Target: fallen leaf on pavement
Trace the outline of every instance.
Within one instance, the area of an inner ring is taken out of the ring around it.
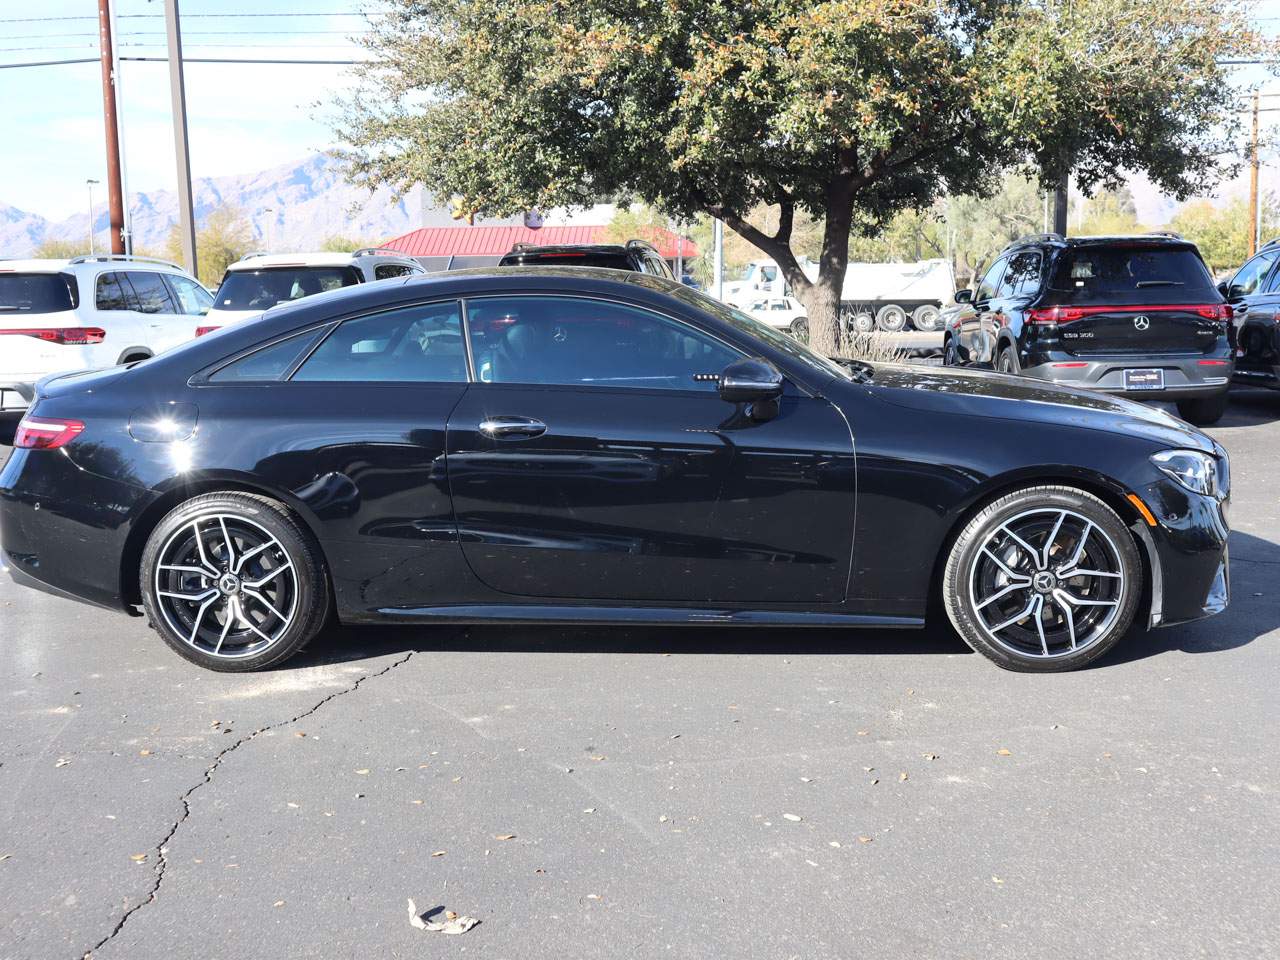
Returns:
[[[55,764],[55,767],[63,767],[71,763],[71,759],[64,757],[58,759]]]
[[[1003,884],[1004,880],[996,876],[992,876],[992,881],[997,884]]]
[[[424,920],[419,914],[414,902],[410,897],[408,901],[409,923],[416,929],[432,932],[438,932],[450,935],[456,935],[465,933],[474,927],[479,921],[469,916],[461,916],[451,911],[445,913],[446,920],[442,922]]]
[[[273,903],[273,907],[279,908],[285,904],[285,900],[278,900]]]
[[[867,736],[869,731],[865,730],[860,730],[858,731],[857,732],[857,736]]]
[[[1011,751],[1005,748],[1001,748],[996,751],[998,756],[1010,756],[1012,755]]]
[[[144,862],[147,858],[147,854],[143,853],[131,855],[130,859],[136,862]]]
[[[139,751],[139,756],[148,756],[152,754],[152,751],[148,749],[144,749]]]
[[[839,841],[830,841],[828,846],[839,849],[842,846]]]
[[[495,839],[504,841],[511,840],[516,838],[516,834],[501,834],[499,835],[495,835]]]
[[[900,782],[908,781],[908,776],[907,772],[903,771],[904,772],[900,772],[899,778]]]
[[[441,857],[445,855],[447,851],[441,850],[432,853],[431,855],[434,859],[434,857]]]
[[[366,768],[364,769],[358,769],[354,772],[358,775],[368,775],[370,772],[370,770]]]
[[[873,838],[868,836],[859,836],[858,838],[859,842],[864,844],[873,842]]]
[[[797,815],[788,813],[784,813],[783,816],[786,820],[793,822],[800,822],[802,819],[802,817]]]

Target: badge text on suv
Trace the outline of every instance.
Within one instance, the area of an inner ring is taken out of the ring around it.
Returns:
[[[994,366],[996,370],[1142,399],[1176,401],[1180,416],[1196,424],[1216,423],[1225,409],[1232,370],[1231,311],[1194,245],[1174,235],[1066,238],[1047,233],[1022,239],[1003,250],[975,290],[960,290],[955,296],[960,307],[945,332],[944,363]]]

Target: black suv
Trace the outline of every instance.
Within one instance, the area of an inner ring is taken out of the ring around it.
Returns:
[[[944,335],[944,363],[980,365],[1073,386],[1088,387],[1136,399],[1176,401],[1180,416],[1198,425],[1216,422],[1225,410],[1233,363],[1232,312],[1194,245],[1174,235],[1065,238],[1053,233],[1020,239],[1003,250],[975,290],[957,291],[958,310],[950,319]]]
[[[1233,383],[1280,389],[1280,293],[1280,238],[1265,244],[1254,257],[1247,261],[1228,282],[1221,284],[1219,288],[1233,309],[1237,351],[1233,376]]]
[[[668,279],[675,279],[672,271],[657,249],[650,243],[639,240],[631,240],[624,244],[562,245],[539,246],[519,243],[499,261],[499,266],[533,266],[558,265],[600,267],[653,274]]]

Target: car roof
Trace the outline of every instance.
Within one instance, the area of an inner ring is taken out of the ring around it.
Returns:
[[[1052,233],[1033,235],[1020,238],[1010,243],[1002,250],[1001,254],[1020,249],[1050,247],[1062,249],[1115,245],[1119,244],[1177,248],[1195,248],[1195,244],[1179,235],[1171,232],[1153,232],[1137,234],[1116,234],[1073,236],[1064,236]]]
[[[20,272],[29,273],[55,273],[64,271],[70,262],[66,259],[55,259],[33,258],[31,259],[16,259],[0,261],[0,273]]]
[[[88,254],[70,258],[40,258],[0,260],[0,272],[57,273],[91,265],[109,265],[119,269],[147,270],[187,275],[185,270],[178,264],[149,257],[111,254]]]
[[[250,253],[226,267],[230,271],[238,271],[305,266],[348,266],[366,260],[375,259],[379,262],[418,264],[410,255],[397,252],[376,252],[371,248],[350,252],[323,251],[282,253]]]
[[[628,247],[622,244],[556,244],[537,246],[518,246],[503,256],[524,255],[551,255],[569,253],[579,253],[610,254],[624,256],[628,253]]]

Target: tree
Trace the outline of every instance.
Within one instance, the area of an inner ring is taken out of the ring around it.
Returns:
[[[320,250],[327,252],[349,253],[361,249],[377,247],[381,245],[381,241],[368,241],[337,235],[331,235],[323,240],[320,246]]]
[[[1085,201],[1080,228],[1076,231],[1081,235],[1117,235],[1139,233],[1145,229],[1138,220],[1133,195],[1127,186],[1114,190],[1104,190]]]
[[[80,255],[86,252],[83,244],[71,241],[50,238],[44,240],[35,250],[32,256],[38,259],[69,259]]]
[[[198,267],[198,278],[206,287],[216,287],[228,266],[253,249],[253,228],[241,210],[232,206],[223,206],[215,209],[206,218],[204,226],[197,231],[196,248]],[[166,242],[164,257],[180,263],[183,257],[181,227],[174,223]]]
[[[1231,272],[1243,264],[1248,255],[1248,237],[1253,225],[1253,214],[1246,199],[1239,197],[1218,208],[1207,200],[1197,200],[1184,205],[1177,211],[1170,224],[1171,228],[1196,244],[1209,267],[1216,275]],[[1280,234],[1280,206],[1273,195],[1264,195],[1262,207],[1262,234],[1264,242]]]
[[[1218,143],[1209,137],[1235,96],[1217,59],[1252,46],[1237,0],[1071,0],[859,0],[659,3],[606,0],[391,0],[366,39],[372,62],[360,68],[363,88],[344,103],[338,131],[351,178],[368,186],[428,184],[438,196],[456,196],[473,212],[504,216],[533,207],[575,206],[624,191],[679,217],[714,215],[776,262],[808,310],[814,347],[833,353],[839,346],[838,311],[852,228],[874,229],[905,209],[927,209],[940,195],[985,194],[1010,163],[1031,162],[1049,180],[1073,165],[1083,186],[1115,179],[1122,168],[1148,169],[1154,182],[1181,194],[1209,175]],[[796,219],[805,213],[821,226],[816,280],[802,272],[794,246]],[[750,212],[761,204],[778,208],[777,227],[767,232],[751,222]]]

